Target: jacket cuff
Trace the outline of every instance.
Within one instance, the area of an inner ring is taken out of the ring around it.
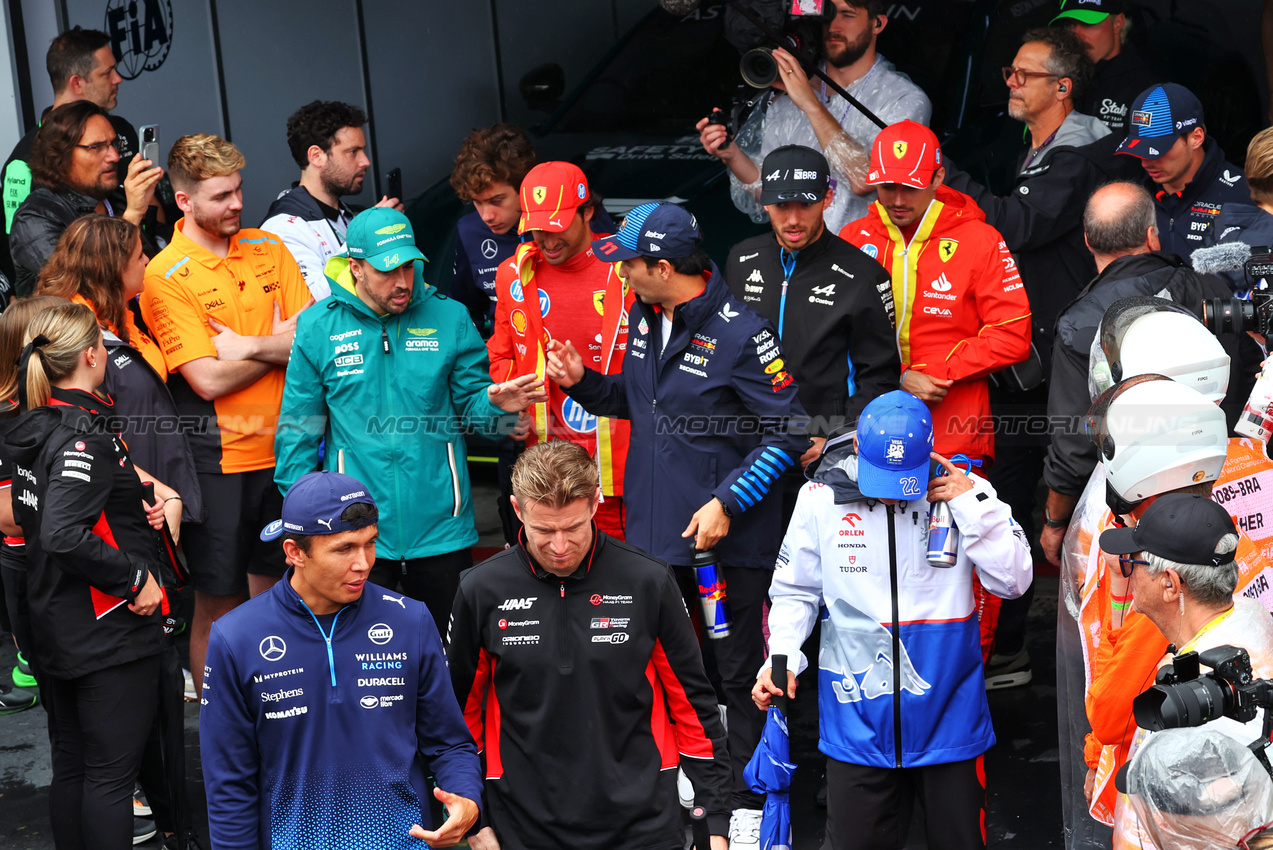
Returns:
[[[712,492],[712,496],[721,501],[724,505],[728,507],[731,519],[736,518],[746,510],[747,506],[741,502],[730,488],[730,484],[733,483],[733,476],[719,486]]]
[[[1094,769],[1098,766],[1101,753],[1103,747],[1100,741],[1095,737],[1094,733],[1089,732],[1086,736],[1084,744],[1084,760],[1086,764],[1090,769]]]
[[[721,813],[709,812],[707,816],[707,821],[710,835],[728,837],[729,831],[730,813]]]
[[[131,604],[135,602],[140,592],[149,580],[149,575],[152,571],[148,562],[127,554],[130,569],[129,580],[129,589],[121,596]]]

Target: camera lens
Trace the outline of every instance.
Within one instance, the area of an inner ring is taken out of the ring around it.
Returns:
[[[1204,299],[1202,306],[1202,320],[1205,327],[1214,334],[1239,333],[1256,327],[1254,306],[1251,302],[1237,299]]]
[[[756,47],[743,54],[740,61],[740,73],[745,83],[754,88],[761,89],[770,87],[778,77],[778,66],[772,56],[772,48],[764,47]]]
[[[1173,685],[1155,685],[1137,696],[1133,703],[1133,713],[1138,726],[1153,731],[1172,728],[1195,727],[1224,715],[1229,694],[1223,683],[1209,675]]]

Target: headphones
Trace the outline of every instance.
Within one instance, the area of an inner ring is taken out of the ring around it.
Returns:
[[[1059,84],[1058,92],[1064,93],[1068,91],[1068,90],[1065,84]]]

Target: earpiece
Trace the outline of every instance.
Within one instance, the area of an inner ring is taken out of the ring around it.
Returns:
[[[1059,92],[1064,93],[1068,90],[1065,84],[1060,84],[1058,90]]]

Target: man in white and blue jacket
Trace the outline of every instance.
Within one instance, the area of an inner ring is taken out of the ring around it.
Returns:
[[[972,584],[974,570],[987,590],[1003,598],[1018,598],[1032,582],[1032,564],[1025,534],[986,480],[968,476],[932,450],[934,427],[926,404],[900,389],[881,396],[866,406],[857,423],[855,455],[851,434],[830,441],[801,491],[780,552],[771,588],[770,653],[800,659],[784,686],[795,696],[795,674],[807,666],[800,649],[820,615],[822,623],[818,676],[821,749],[827,756],[828,842],[836,850],[903,846],[916,797],[926,815],[928,835],[942,834],[942,848],[985,848],[983,754],[995,741],[986,697]],[[959,533],[954,565],[934,568],[927,559],[930,504],[945,501]],[[767,661],[752,692],[758,707],[767,707],[775,688]],[[929,479],[930,460],[936,460],[948,474]]]
[[[332,471],[308,473],[291,486],[285,498],[282,518],[262,531],[262,540],[281,538],[290,568],[282,582],[217,621],[212,628],[203,685],[200,733],[213,850],[309,847],[328,849],[442,847],[455,845],[478,818],[482,779],[478,756],[451,687],[441,640],[425,605],[367,583],[375,558],[378,512],[373,497],[358,480]],[[421,828],[428,820],[426,773],[436,778],[433,795],[447,807],[448,819],[434,831]]]

